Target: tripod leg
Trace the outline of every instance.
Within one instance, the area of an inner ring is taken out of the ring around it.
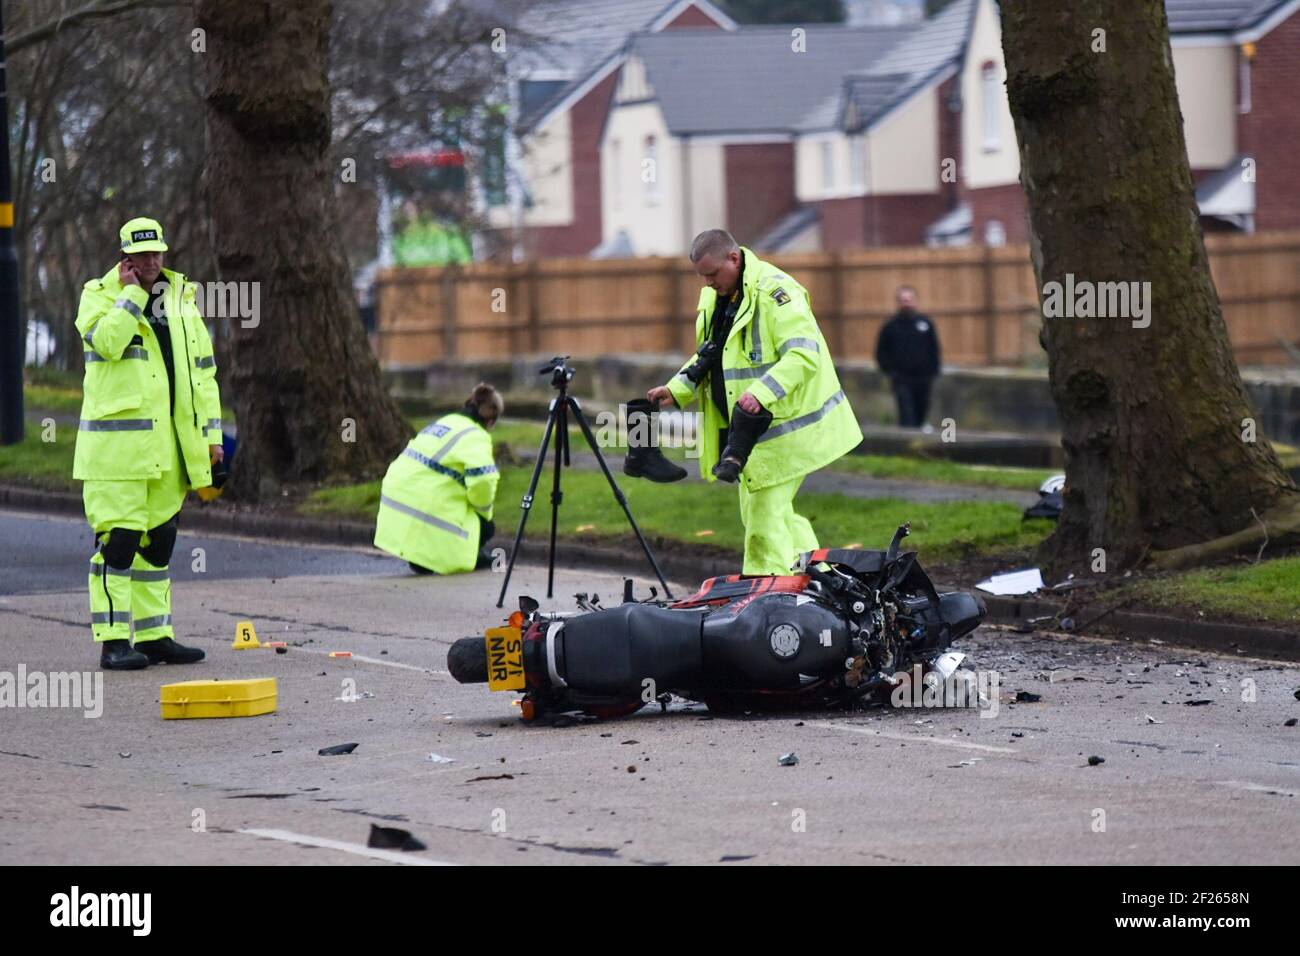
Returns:
[[[551,523],[548,559],[548,573],[547,598],[553,597],[553,587],[559,506],[562,502],[561,475],[563,465],[568,464],[568,439],[567,404],[565,392],[561,390],[560,398],[556,400],[556,434],[555,456],[551,502]]]
[[[673,597],[660,568],[651,550],[633,516],[626,498],[609,469],[590,428],[576,400],[568,396],[567,401],[579,426],[601,469],[637,538],[658,579],[664,590],[665,596],[670,599]]]
[[[544,465],[557,414],[558,399],[551,404],[543,438],[532,474],[528,488],[521,501],[521,515],[511,552],[505,576],[497,604],[498,609],[503,607],[504,600],[513,571],[528,516],[533,503],[541,471]]]

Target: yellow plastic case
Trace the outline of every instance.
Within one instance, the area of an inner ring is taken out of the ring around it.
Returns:
[[[162,685],[160,696],[162,719],[247,717],[271,713],[277,709],[277,682],[274,677],[230,680],[195,680]]]

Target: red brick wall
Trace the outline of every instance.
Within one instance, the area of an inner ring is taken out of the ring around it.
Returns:
[[[600,145],[599,140],[619,74],[616,69],[570,108],[571,156],[571,171],[574,218],[568,226],[531,227],[526,233],[526,244],[529,257],[585,256],[602,241]]]
[[[816,206],[820,214],[821,245],[824,250],[859,247],[865,245],[866,227],[865,229],[866,211],[864,198],[849,198],[818,201],[809,204]]]
[[[925,229],[947,211],[946,199],[942,193],[919,193],[915,194],[885,195],[828,200],[813,203],[821,213],[822,248],[828,250],[897,245],[923,244]]]
[[[676,18],[663,28],[670,29],[688,27],[712,27],[721,29],[717,22],[697,7],[691,6],[685,10]]]
[[[795,165],[793,143],[773,143],[769,144],[729,144],[724,146],[724,179],[726,191],[726,228],[743,243],[751,242],[795,208],[797,202],[794,191]]]
[[[1238,116],[1239,148],[1256,158],[1256,228],[1261,230],[1300,229],[1300,144],[1300,12],[1296,12],[1260,40],[1252,69],[1252,111]]]
[[[972,210],[972,242],[983,243],[987,223],[991,220],[997,220],[1002,223],[1008,243],[1026,242],[1028,238],[1028,226],[1024,191],[1018,182],[1002,186],[965,190],[965,197]]]
[[[600,163],[600,137],[619,75],[617,70],[592,89],[570,109],[571,139],[571,170],[574,211],[573,221],[567,226],[532,227],[526,230],[525,245],[529,257],[585,256],[602,241],[602,181]],[[697,7],[691,6],[664,28],[693,27],[721,27]]]

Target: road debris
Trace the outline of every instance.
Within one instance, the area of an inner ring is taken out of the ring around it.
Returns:
[[[1027,568],[992,576],[976,584],[976,588],[995,595],[1021,595],[1036,592],[1044,587],[1040,568]]]
[[[1089,766],[1097,766],[1105,762],[1104,758],[1096,755],[1092,755],[1087,758],[1087,762]]]
[[[404,851],[413,851],[426,850],[427,846],[408,831],[404,829],[393,827],[381,827],[372,823],[367,844],[369,848],[394,849]]]
[[[792,766],[797,765],[799,761],[797,756],[793,752],[781,755],[778,759],[778,764],[782,766]]]
[[[323,748],[318,751],[318,755],[326,756],[350,754],[359,746],[359,743],[354,742],[330,746]]]

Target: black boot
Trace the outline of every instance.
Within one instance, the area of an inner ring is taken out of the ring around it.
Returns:
[[[105,670],[134,670],[146,668],[150,662],[144,654],[132,649],[129,641],[125,639],[102,641],[100,667]]]
[[[757,414],[750,413],[736,405],[732,411],[730,427],[726,446],[722,451],[719,463],[712,468],[712,474],[720,480],[732,483],[736,482],[760,436],[767,430],[773,419],[772,413],[765,409]]]
[[[171,638],[162,638],[157,640],[138,643],[135,649],[143,654],[151,664],[165,663],[172,664],[186,664],[200,662],[206,657],[203,650],[178,644]]]
[[[648,400],[639,399],[628,403],[626,416],[629,439],[629,450],[625,460],[624,473],[632,477],[643,477],[655,482],[668,483],[680,480],[687,476],[686,470],[670,461],[664,456],[654,440],[654,422],[652,416],[657,410],[657,406]]]

